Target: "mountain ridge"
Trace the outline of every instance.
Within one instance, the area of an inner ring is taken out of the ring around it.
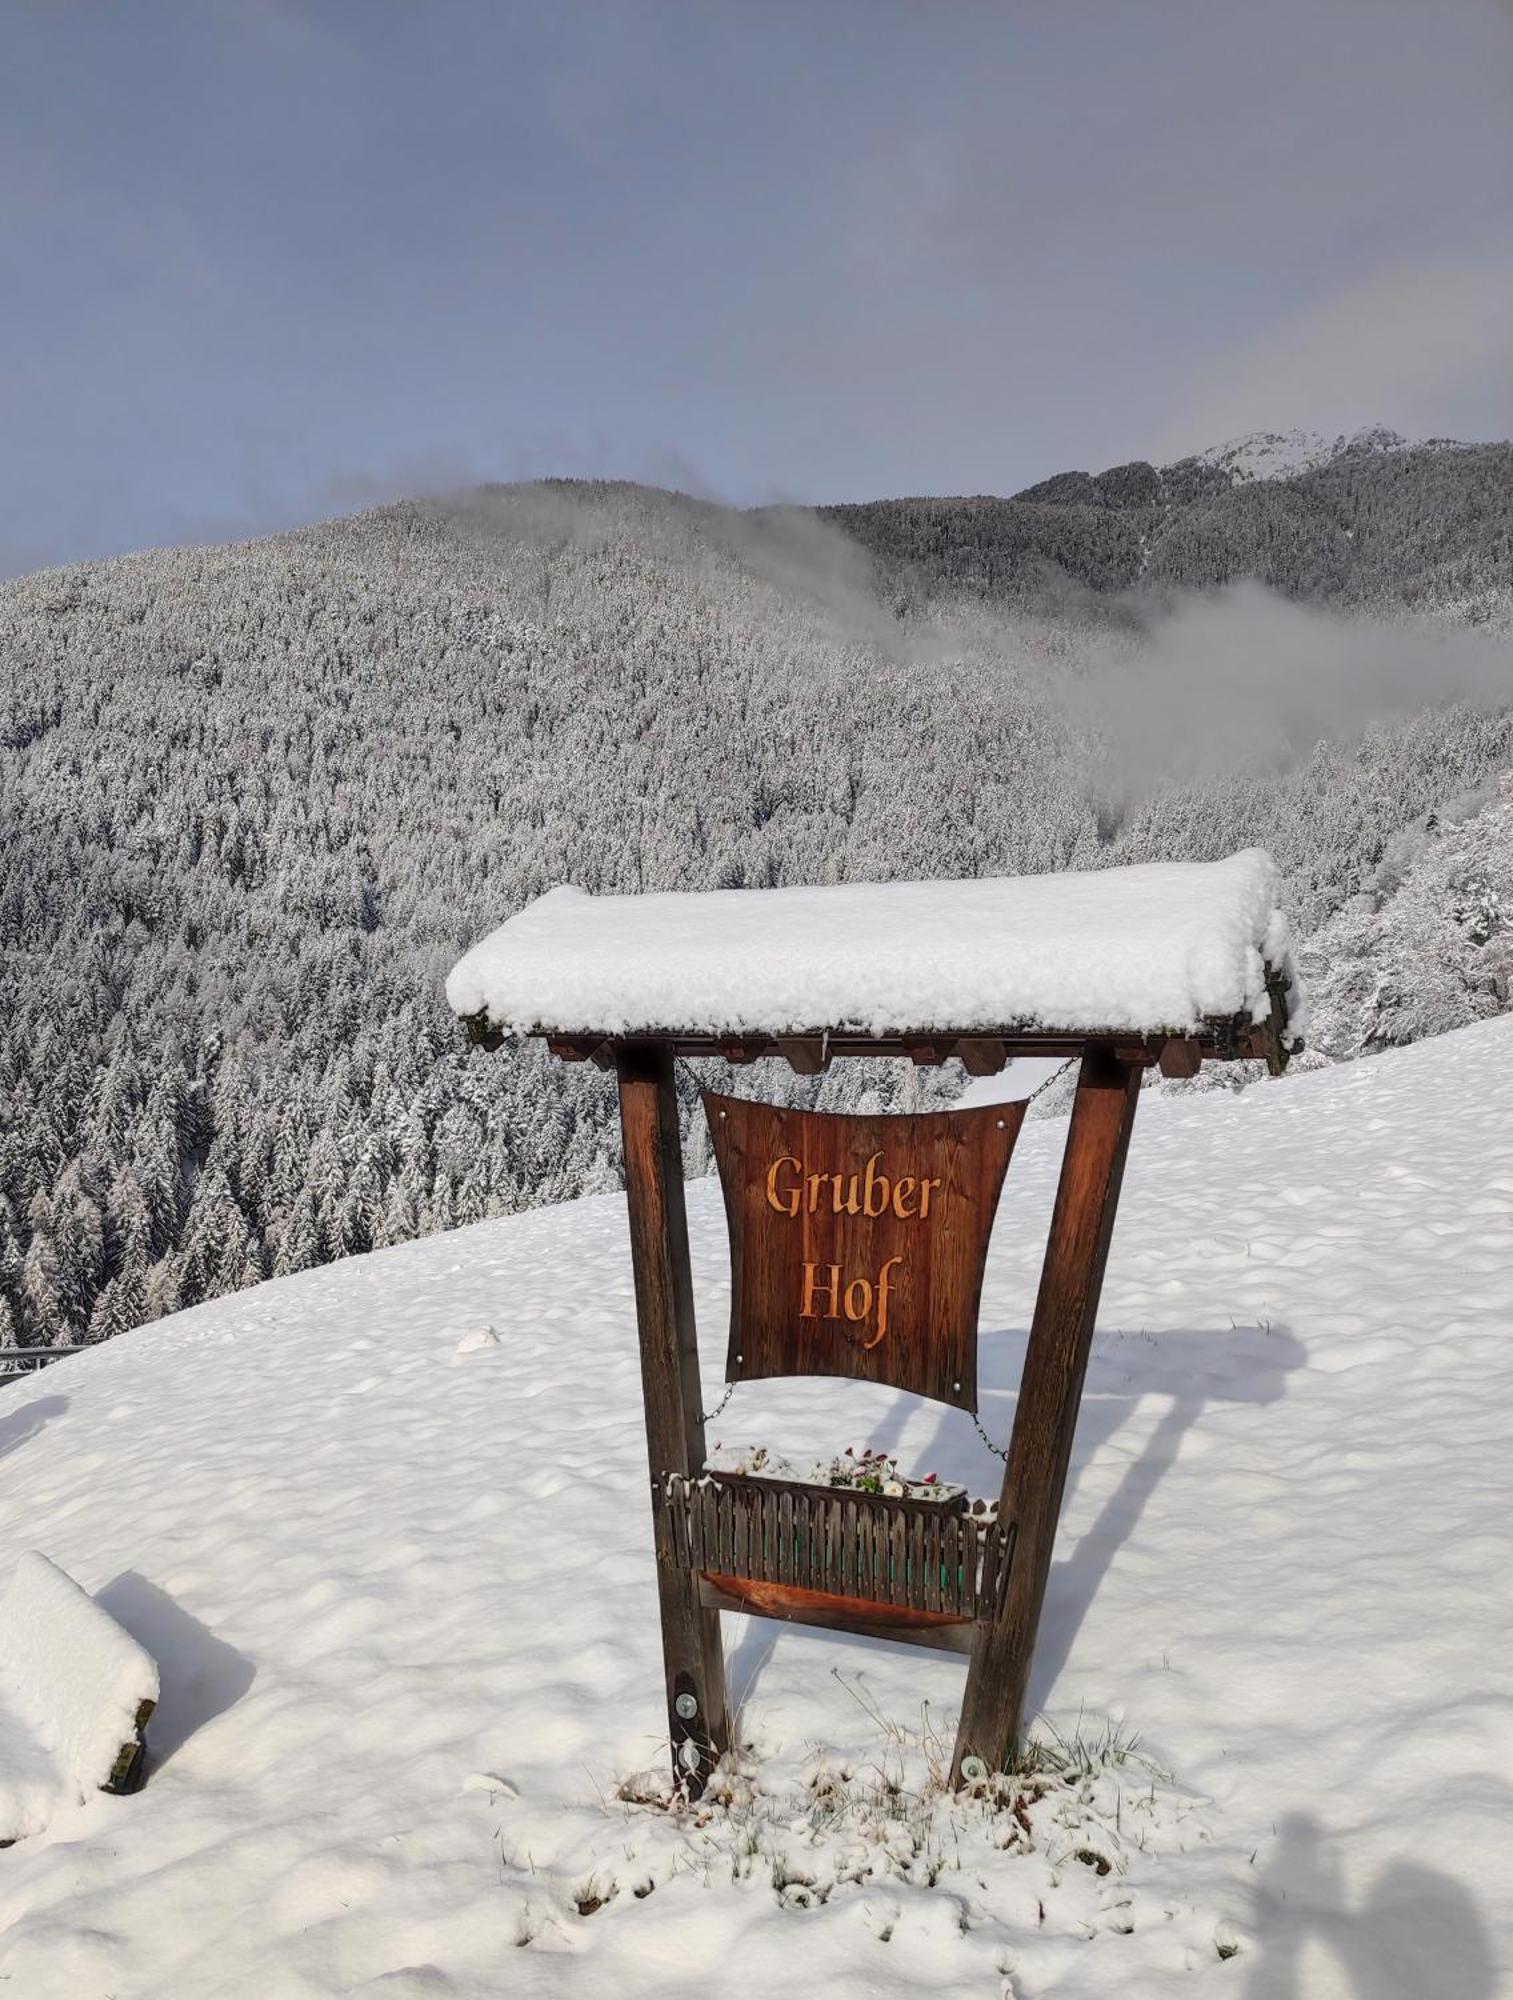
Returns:
[[[915,595],[935,596],[942,582],[991,602],[1029,603],[1047,594],[1052,574],[1097,599],[1132,590],[1209,589],[1248,577],[1291,597],[1353,608],[1388,603],[1471,623],[1513,624],[1513,445],[1403,442],[1390,433],[1370,432],[1344,441],[1319,462],[1265,476],[1243,476],[1200,453],[1163,468],[1138,460],[1094,474],[1071,470],[1035,484],[1010,497],[906,498],[818,509],[864,546]]]

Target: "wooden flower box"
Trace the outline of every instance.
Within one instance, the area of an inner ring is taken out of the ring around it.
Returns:
[[[839,1624],[954,1650],[968,1649],[972,1624],[997,1612],[1007,1580],[1014,1541],[1012,1526],[999,1524],[996,1509],[957,1492],[942,1500],[895,1496],[758,1475],[712,1472],[692,1481],[672,1475],[653,1491],[659,1550],[664,1560],[701,1578],[701,1595],[716,1608],[749,1609],[806,1623]]]

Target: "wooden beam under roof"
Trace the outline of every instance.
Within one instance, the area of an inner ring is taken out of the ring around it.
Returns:
[[[1117,1051],[1123,1059],[1157,1063],[1165,1051],[1180,1048],[1207,1060],[1264,1059],[1274,1071],[1283,1068],[1290,1051],[1278,1051],[1279,1039],[1268,1034],[1266,1025],[1246,1024],[1223,1034],[1133,1036],[1127,1033],[1047,1034],[913,1034],[881,1035],[837,1033],[799,1037],[719,1036],[672,1031],[616,1038],[593,1034],[545,1034],[550,1054],[568,1062],[592,1060],[602,1067],[612,1066],[614,1049],[621,1040],[660,1042],[688,1059],[719,1057],[741,1067],[764,1058],[784,1059],[799,1074],[818,1074],[838,1057],[911,1058],[916,1064],[931,1065],[958,1057],[971,1075],[995,1074],[1010,1060],[1025,1057],[1072,1057],[1093,1043]],[[507,1037],[492,1028],[471,1036],[484,1048],[499,1048]],[[1191,1074],[1183,1067],[1166,1073]],[[1170,1060],[1192,1060],[1188,1054]]]
[[[800,1075],[820,1074],[836,1057],[908,1058],[921,1065],[936,1065],[956,1057],[972,1076],[995,1074],[1011,1059],[1023,1057],[1069,1058],[1095,1044],[1130,1062],[1160,1063],[1166,1075],[1191,1076],[1202,1061],[1263,1060],[1278,1075],[1301,1043],[1286,1039],[1288,982],[1268,972],[1269,1016],[1259,1023],[1242,1016],[1205,1021],[1197,1031],[1063,1030],[1006,1026],[959,1029],[943,1026],[886,1033],[818,1027],[775,1033],[656,1028],[638,1029],[633,1036],[586,1030],[566,1031],[539,1026],[525,1032],[545,1039],[551,1054],[568,1061],[592,1061],[599,1067],[613,1067],[615,1049],[625,1040],[662,1044],[683,1058],[718,1057],[741,1066],[772,1056],[785,1060]],[[480,1013],[464,1020],[471,1042],[495,1050],[509,1037]]]

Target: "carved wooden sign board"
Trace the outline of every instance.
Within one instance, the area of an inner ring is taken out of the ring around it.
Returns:
[[[1001,1188],[1025,1111],[1022,1103],[911,1116],[863,1116],[816,1113],[705,1093],[704,1102],[725,1199],[732,1261],[732,1315],[726,1373],[728,1381],[795,1375],[841,1376],[886,1384],[974,1411],[977,1407],[977,1320],[986,1252]]]

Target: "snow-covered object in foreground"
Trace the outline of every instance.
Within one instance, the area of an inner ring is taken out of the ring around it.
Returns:
[[[596,897],[562,886],[529,905],[469,951],[447,979],[453,1011],[503,1030],[621,1035],[665,1031],[705,1034],[983,1030],[1195,1032],[1207,1021],[1269,1018],[1267,971],[1290,973],[1286,923],[1277,906],[1277,874],[1269,855],[1255,848],[1212,863],[1172,863],[1005,878]]]
[[[160,1684],[155,1662],[87,1593],[44,1555],[34,1549],[20,1554],[0,1607],[0,1841],[11,1841],[41,1831],[62,1807],[76,1805],[116,1777],[122,1753],[137,1743],[145,1706],[156,1704]]]

